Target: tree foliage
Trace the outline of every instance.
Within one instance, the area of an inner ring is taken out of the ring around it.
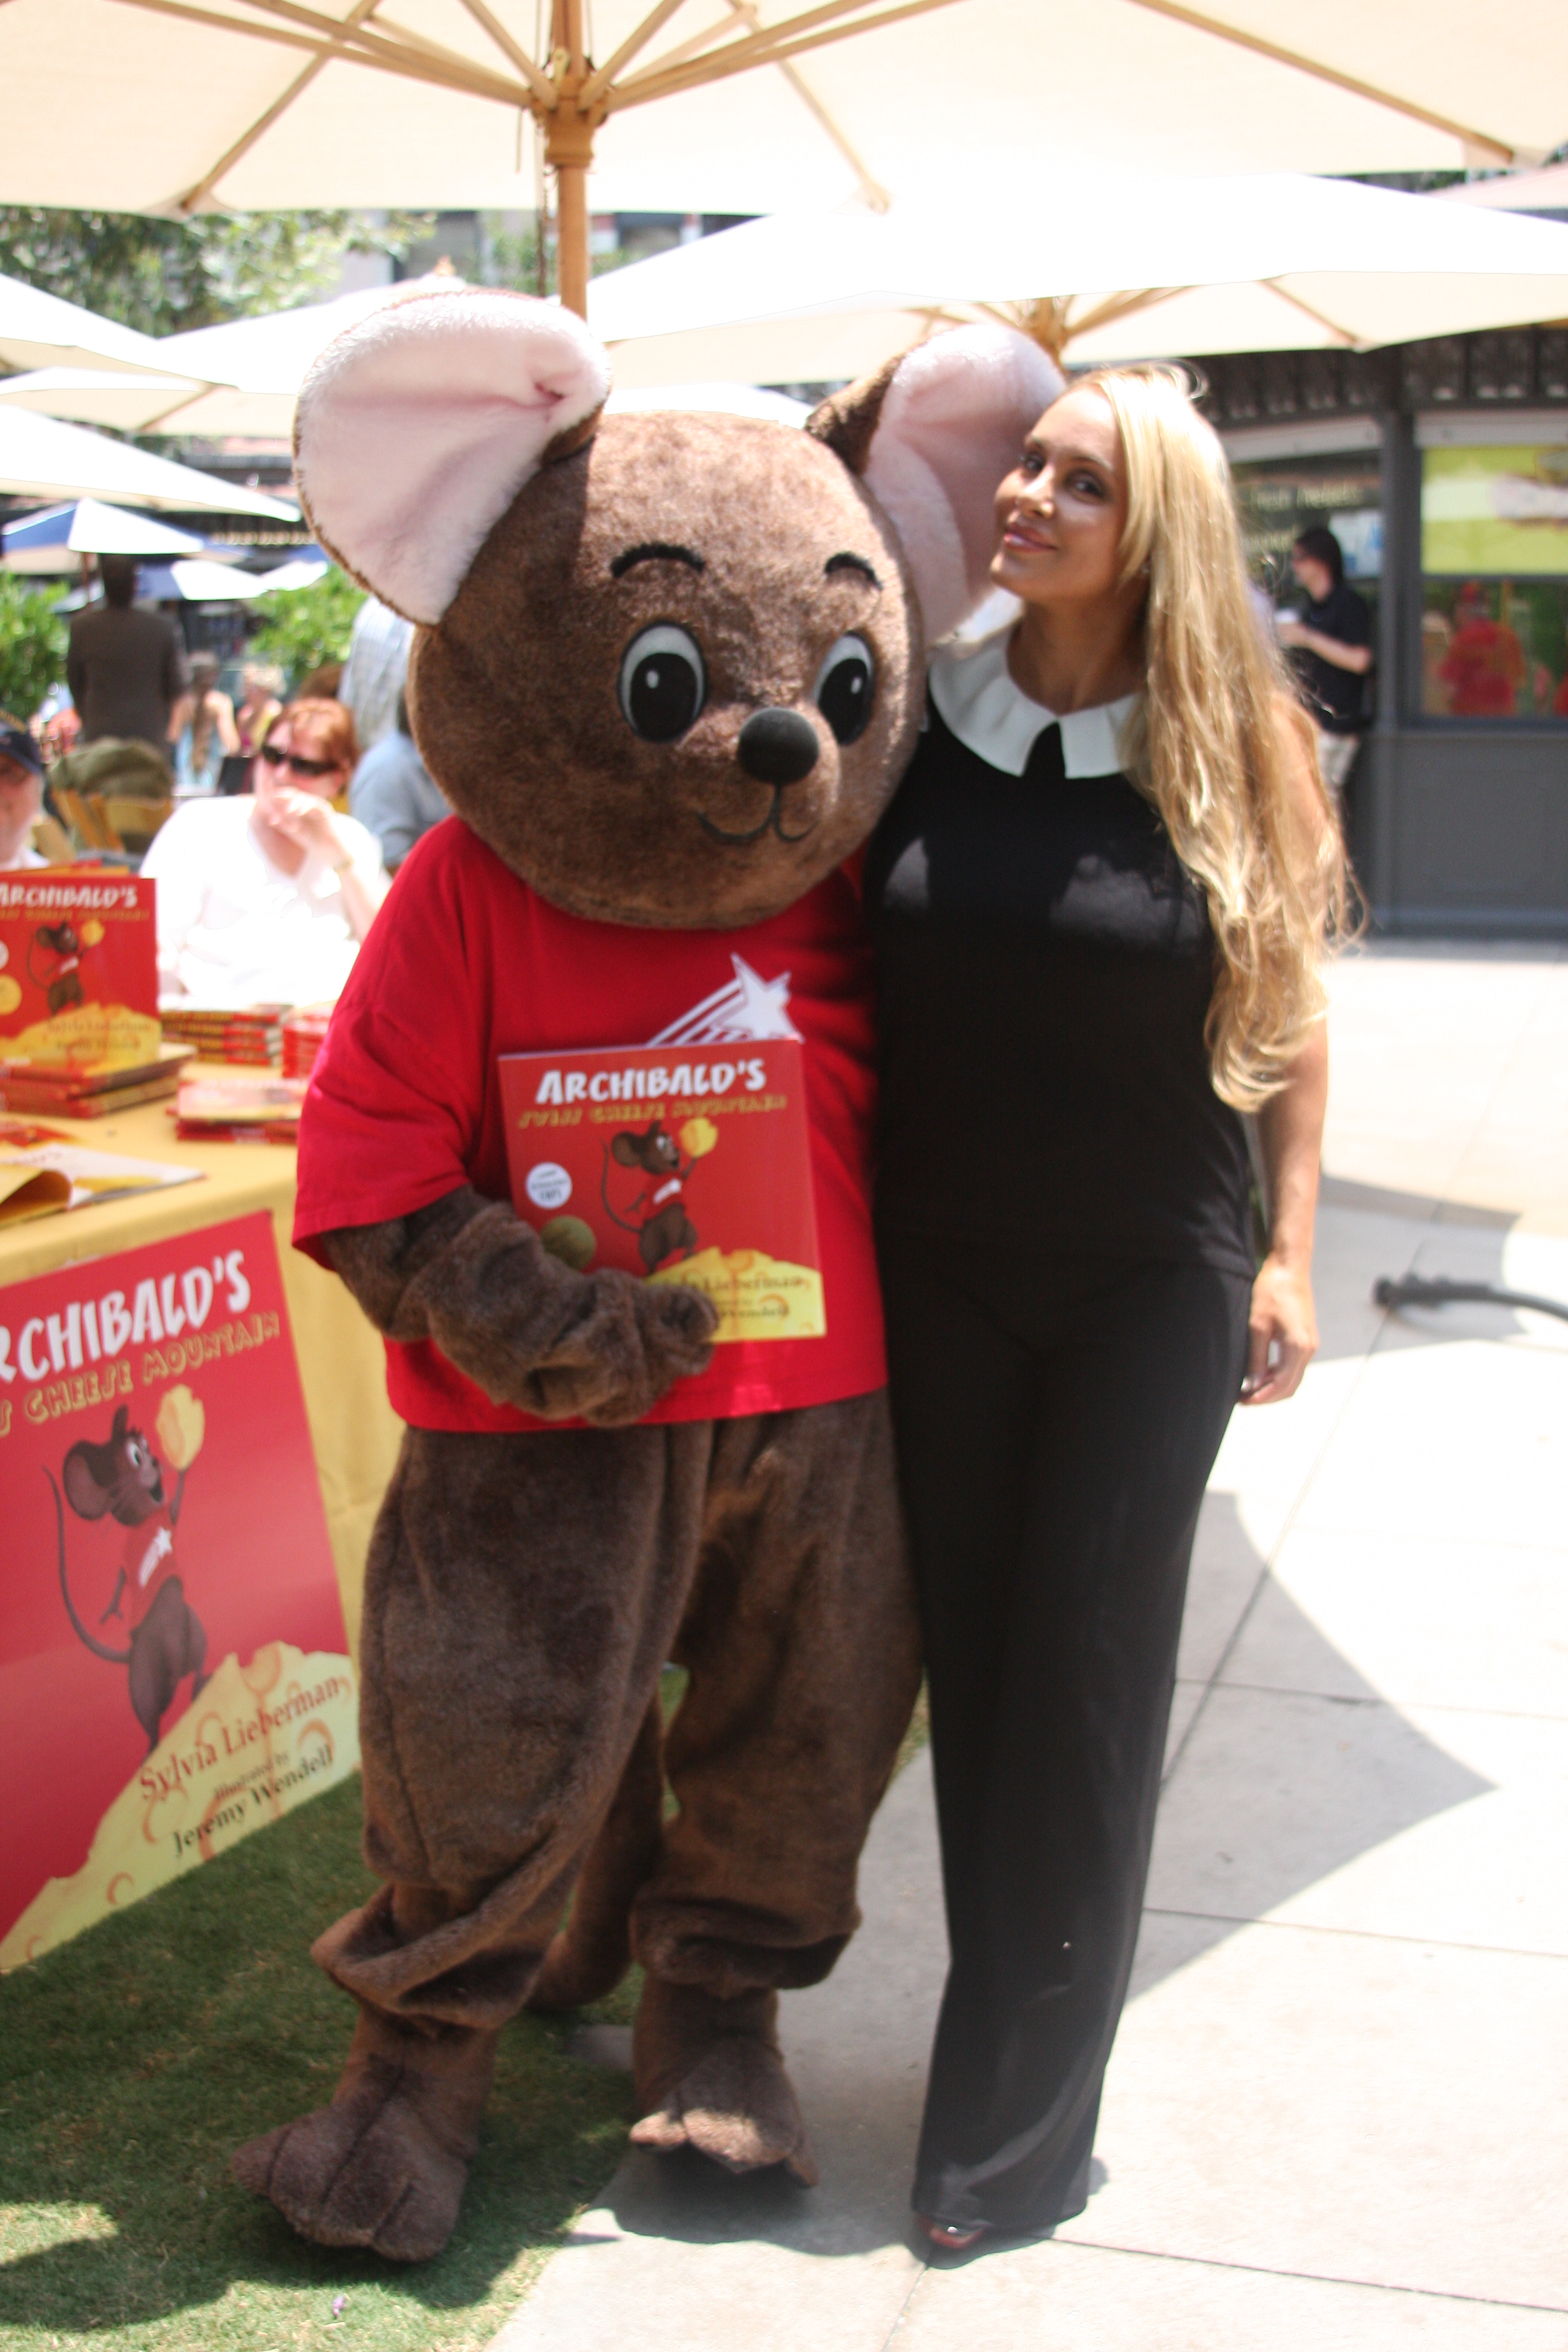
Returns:
[[[26,722],[37,710],[50,687],[64,677],[68,634],[48,593],[31,588],[14,572],[0,571],[0,708]]]
[[[401,253],[431,226],[427,215],[391,214],[380,225],[345,211],[211,214],[184,221],[111,213],[0,206],[0,271],[145,333],[160,336],[287,308],[324,293],[335,279],[344,250]]]
[[[365,600],[364,592],[335,567],[310,588],[280,592],[258,599],[251,608],[263,623],[249,649],[283,667],[294,687],[320,666],[346,659],[353,618]]]

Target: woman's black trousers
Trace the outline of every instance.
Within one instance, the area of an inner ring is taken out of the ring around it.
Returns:
[[[1128,1985],[1148,1864],[1191,1548],[1202,1494],[1245,1370],[1249,1281],[1209,1265],[1024,1254],[884,1229],[880,1235],[894,1413],[924,1625],[951,1964],[934,2047],[912,2201],[919,2212],[954,2224],[1039,2231],[1082,2210],[1103,2074]]]

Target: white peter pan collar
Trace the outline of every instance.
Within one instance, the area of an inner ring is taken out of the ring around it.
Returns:
[[[1121,771],[1117,736],[1134,705],[1135,696],[1058,717],[1026,696],[1012,678],[1006,658],[1015,623],[1010,622],[977,644],[940,646],[931,656],[928,679],[931,698],[950,731],[978,757],[1005,772],[1022,777],[1037,737],[1053,723],[1059,727],[1067,778],[1108,776]]]

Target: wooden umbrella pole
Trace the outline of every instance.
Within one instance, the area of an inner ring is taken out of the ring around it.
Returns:
[[[552,0],[551,76],[557,93],[556,106],[543,119],[546,163],[556,176],[558,290],[563,305],[586,319],[589,274],[587,176],[592,165],[594,136],[606,111],[602,100],[583,101],[589,73],[583,32],[583,0]]]

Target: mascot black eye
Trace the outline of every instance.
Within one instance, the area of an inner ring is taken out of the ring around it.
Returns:
[[[875,663],[870,648],[858,635],[846,635],[837,639],[827,654],[817,677],[813,698],[840,745],[855,741],[868,726],[873,707],[875,686]]]
[[[692,635],[674,624],[658,624],[640,631],[623,656],[618,680],[618,698],[625,719],[638,736],[654,742],[668,742],[686,731],[700,713],[707,686],[701,654]]]

